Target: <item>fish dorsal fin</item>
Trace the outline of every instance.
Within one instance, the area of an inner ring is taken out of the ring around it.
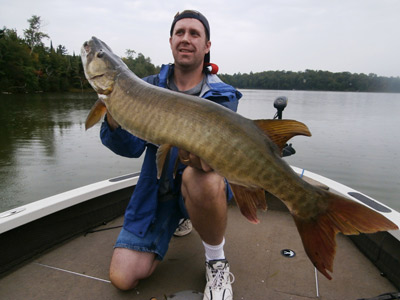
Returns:
[[[172,147],[172,145],[168,144],[163,144],[158,148],[156,156],[157,172],[157,178],[160,179],[162,174],[165,162]]]
[[[312,136],[307,126],[303,123],[293,120],[286,120],[288,119],[282,120],[278,119],[270,120],[272,119],[266,120],[261,119],[259,120],[254,120],[254,122],[278,147],[280,151],[284,148],[288,140],[293,137],[297,135]]]
[[[104,102],[102,100],[98,99],[92,107],[86,119],[85,126],[86,131],[100,121],[107,111],[107,109]]]
[[[241,213],[252,223],[259,223],[257,216],[257,209],[267,210],[267,207],[265,195],[265,190],[258,188],[250,188],[230,183],[229,184],[234,195],[235,200],[240,209]]]

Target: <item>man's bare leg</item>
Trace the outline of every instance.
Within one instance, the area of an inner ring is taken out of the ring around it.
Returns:
[[[194,228],[196,229],[203,241],[210,245],[218,245],[222,243],[227,225],[227,207],[225,187],[225,181],[221,176],[214,172],[205,172],[196,168],[187,167],[183,173],[182,184],[182,194],[185,200],[185,204]]]
[[[183,173],[182,182],[182,194],[185,200],[185,204],[194,227],[202,238],[206,254],[206,284],[204,292],[203,300],[217,299],[232,300],[233,295],[232,290],[233,275],[230,271],[230,267],[228,262],[225,258],[223,249],[224,243],[224,236],[227,224],[227,208],[225,179],[213,171],[209,171],[210,168],[202,162],[201,169],[197,168],[187,167]]]
[[[139,282],[139,280],[147,278],[152,274],[159,262],[160,261],[155,259],[155,254],[146,252],[141,252],[123,248],[115,248],[113,254],[110,267],[110,279],[113,285],[119,289],[124,290],[129,290],[134,288]]]

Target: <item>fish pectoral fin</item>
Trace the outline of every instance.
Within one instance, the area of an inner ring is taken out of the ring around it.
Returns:
[[[263,189],[255,188],[250,188],[230,183],[229,184],[234,195],[235,200],[240,209],[241,213],[252,223],[256,224],[260,222],[257,217],[257,209],[267,210],[267,207],[265,195],[265,191]]]
[[[163,144],[158,148],[156,156],[157,174],[157,178],[160,179],[164,168],[165,161],[166,161],[170,151],[172,147],[172,145],[168,144]]]
[[[389,220],[381,214],[363,205],[351,200],[332,193],[320,190],[322,196],[327,204],[327,208],[318,215],[310,219],[305,219],[292,214],[303,243],[304,248],[308,256],[316,268],[329,279],[333,279],[327,271],[333,272],[333,262],[336,250],[336,234],[340,232],[346,235],[356,235],[360,233],[372,233],[380,231],[394,230],[398,229],[397,225]]]
[[[254,122],[278,147],[280,151],[284,148],[288,140],[293,137],[297,135],[312,136],[307,126],[303,123],[293,120],[279,120],[281,119],[267,120],[261,119],[259,120],[254,120]]]
[[[173,179],[176,179],[176,176],[178,172],[179,163],[180,161],[179,156],[179,154],[176,158],[174,165],[173,175]]]
[[[92,107],[86,119],[85,125],[85,129],[87,130],[92,127],[101,120],[101,119],[105,114],[107,111],[107,109],[104,102],[102,100],[98,99]]]

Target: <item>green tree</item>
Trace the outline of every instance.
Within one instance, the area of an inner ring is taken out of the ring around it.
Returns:
[[[3,27],[0,39],[0,88],[2,91],[17,92],[23,92],[29,90],[33,90],[38,87],[38,82],[34,72],[35,69],[32,58],[29,54],[29,48],[18,36],[16,30]]]
[[[32,54],[34,47],[41,46],[43,46],[42,39],[45,38],[50,38],[47,34],[40,31],[42,25],[42,21],[40,17],[40,16],[33,15],[29,20],[28,18],[29,28],[24,30],[24,34],[26,42],[30,48],[31,49],[30,54]]]
[[[159,67],[155,67],[151,62],[150,58],[146,57],[141,53],[138,54],[136,58],[134,58],[135,51],[127,48],[126,53],[127,57],[122,58],[122,59],[128,67],[131,70],[139,77],[141,78],[147,76],[157,73],[159,71]]]

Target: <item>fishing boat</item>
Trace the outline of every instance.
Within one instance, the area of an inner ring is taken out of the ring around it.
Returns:
[[[154,274],[148,279],[143,281],[132,292],[121,292],[112,286],[108,279],[108,269],[114,243],[123,222],[123,213],[139,177],[138,172],[95,183],[31,203],[0,214],[0,299],[150,299],[154,297],[160,300],[173,295],[181,295],[187,299],[199,299],[205,284],[204,271],[204,253],[200,238],[195,231],[184,237],[174,237],[167,255]],[[269,210],[259,213],[261,223],[256,225],[248,223],[234,203],[229,206],[225,251],[236,279],[233,285],[235,299],[357,299],[370,299],[379,295],[390,293],[396,296],[400,288],[400,232],[396,231],[350,236],[337,235],[338,248],[334,266],[333,280],[329,280],[317,273],[305,253],[294,223],[288,211],[280,201],[268,195]],[[381,213],[400,226],[400,213],[372,198],[347,186],[300,168],[292,168],[307,181],[343,195],[362,203]]]
[[[151,277],[143,281],[134,289],[125,293],[113,287],[107,276],[114,243],[123,224],[123,214],[139,178],[139,173],[133,173],[91,184],[9,210],[0,214],[0,299],[140,299],[145,300],[154,299],[195,300],[202,299],[202,293],[205,285],[204,250],[199,236],[195,231],[183,237],[173,237],[167,255]],[[233,289],[235,299],[292,299],[296,300],[315,299],[400,299],[400,230],[352,236],[337,235],[337,251],[334,263],[333,279],[329,280],[316,271],[305,252],[292,217],[282,202],[268,194],[268,211],[258,213],[260,223],[256,225],[249,223],[241,214],[235,203],[229,204],[225,251],[235,278]],[[292,166],[293,170],[309,183],[342,195],[369,207],[382,214],[400,227],[400,213],[371,197],[340,183],[304,169]]]

